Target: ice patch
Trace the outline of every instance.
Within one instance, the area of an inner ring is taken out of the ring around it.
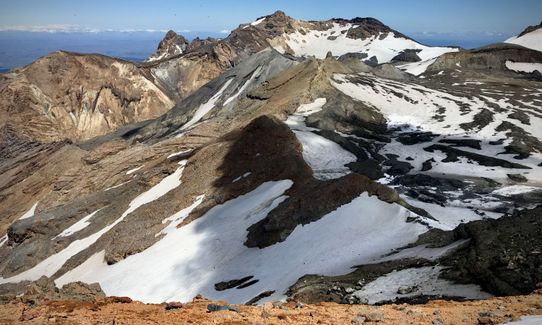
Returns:
[[[214,300],[225,300],[231,303],[244,303],[264,291],[275,289],[275,293],[261,302],[283,299],[286,290],[304,274],[340,275],[350,272],[352,265],[358,265],[371,260],[413,241],[428,228],[419,224],[406,222],[410,212],[397,204],[389,204],[364,194],[316,221],[296,228],[285,241],[265,248],[247,248],[244,244],[249,226],[259,221],[287,198],[282,194],[292,186],[291,180],[264,183],[251,192],[214,207],[203,216],[180,228],[174,227],[158,242],[146,250],[112,265],[107,265],[103,259],[103,252],[97,254],[56,281],[57,286],[79,280],[89,283],[99,282],[106,294],[128,296],[145,302],[190,301],[197,293]],[[223,281],[241,278],[251,274],[258,282],[244,289],[214,290],[214,284]]]
[[[367,284],[360,290],[352,294],[358,297],[363,301],[367,301],[370,304],[375,304],[380,302],[391,301],[400,298],[411,297],[421,295],[460,297],[470,299],[486,299],[492,297],[490,294],[484,292],[476,285],[465,285],[455,284],[446,280],[438,278],[443,267],[436,266],[432,267],[411,268],[389,273]],[[404,294],[399,294],[398,289],[402,287],[412,288],[412,292]]]

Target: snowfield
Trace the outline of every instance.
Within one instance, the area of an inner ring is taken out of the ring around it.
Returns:
[[[225,300],[231,303],[244,303],[264,291],[275,290],[274,294],[261,302],[285,298],[286,289],[305,274],[339,275],[349,272],[352,266],[367,262],[415,240],[427,228],[417,223],[407,223],[406,219],[412,213],[397,204],[389,204],[363,194],[349,203],[326,215],[319,220],[303,226],[298,226],[285,241],[262,249],[248,248],[243,244],[247,234],[246,229],[263,218],[287,197],[282,194],[292,186],[291,180],[264,183],[251,192],[214,207],[200,218],[180,228],[169,226],[165,236],[160,241],[141,253],[131,256],[113,265],[106,265],[102,251],[55,281],[58,286],[79,280],[89,283],[98,282],[108,295],[126,295],[145,302],[188,301],[199,293],[211,299]],[[215,290],[213,284],[252,275],[258,282],[243,289]],[[185,210],[179,215],[187,215]]]
[[[320,59],[324,59],[330,50],[334,56],[340,56],[349,53],[364,53],[368,55],[367,59],[375,56],[379,63],[384,63],[389,62],[402,51],[406,49],[413,49],[420,50],[418,56],[424,61],[435,58],[445,53],[458,51],[458,49],[445,47],[430,47],[422,45],[412,40],[397,36],[392,31],[384,37],[380,34],[364,40],[351,38],[347,37],[347,31],[358,26],[355,25],[334,23],[330,29],[322,31],[314,30],[307,31],[303,34],[299,31],[285,35],[287,45],[290,47],[296,56],[313,56]],[[284,52],[284,49],[277,47],[276,50]]]
[[[508,131],[495,131],[504,120],[538,138],[542,138],[542,119],[539,114],[531,113],[509,99],[507,94],[499,93],[499,100],[484,95],[478,96],[464,97],[414,84],[398,82],[379,78],[365,74],[355,75],[365,81],[358,83],[350,80],[347,75],[335,74],[331,80],[332,85],[345,94],[379,110],[387,120],[389,127],[411,132],[430,132],[436,135],[432,142],[436,143],[440,140],[451,138],[455,139],[466,138],[480,140],[482,149],[478,150],[464,147],[459,148],[463,151],[484,155],[522,164],[530,169],[495,168],[481,165],[462,156],[456,161],[441,163],[448,155],[438,150],[431,152],[423,150],[432,143],[424,142],[406,146],[394,139],[382,149],[382,153],[394,154],[404,161],[409,156],[409,163],[419,172],[424,161],[435,159],[430,173],[456,175],[485,177],[497,180],[508,181],[507,174],[521,173],[531,181],[537,183],[542,182],[542,169],[538,165],[542,160],[542,153],[532,153],[531,157],[518,161],[510,154],[502,154],[505,146],[512,142],[507,135]],[[468,131],[462,128],[460,124],[473,122],[476,115],[483,109],[488,107],[488,103],[499,106],[499,110],[492,110],[494,118],[490,123],[479,129],[475,128]],[[509,116],[514,111],[521,111],[529,114],[530,124],[523,124]],[[502,145],[491,145],[490,142],[506,139]]]
[[[536,63],[518,62],[506,61],[505,66],[509,69],[514,71],[521,72],[531,73],[535,71],[537,71],[542,72],[542,63]]]

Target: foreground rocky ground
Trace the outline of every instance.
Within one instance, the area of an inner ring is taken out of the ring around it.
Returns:
[[[125,297],[107,297],[89,301],[77,300],[62,301],[58,300],[50,301],[46,300],[33,305],[35,301],[24,297],[6,304],[0,305],[0,324],[42,324],[46,323],[65,324],[248,324],[358,324],[362,323],[373,324],[500,324],[515,320],[527,315],[542,315],[542,289],[529,295],[502,297],[486,300],[458,302],[454,301],[435,300],[423,305],[395,304],[378,306],[360,305],[348,305],[332,303],[303,304],[292,301],[285,303],[278,302],[268,303],[262,306],[228,305],[222,302],[214,302],[201,298],[194,298],[193,302],[185,304],[176,303],[162,304],[144,304]],[[220,306],[226,306],[227,310],[209,311],[223,308]]]

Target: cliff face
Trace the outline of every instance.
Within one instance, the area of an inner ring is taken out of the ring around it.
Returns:
[[[157,117],[171,108],[174,103],[160,86],[156,84],[151,74],[131,63],[99,55],[82,55],[64,52],[54,52],[21,69],[3,76],[0,82],[0,126],[9,127],[21,135],[33,140],[52,141],[67,139],[77,141],[86,139],[113,131],[123,125]]]

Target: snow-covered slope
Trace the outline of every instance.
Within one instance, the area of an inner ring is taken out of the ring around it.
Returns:
[[[422,45],[412,40],[396,35],[392,31],[386,34],[382,33],[374,35],[367,39],[355,39],[347,36],[347,31],[358,26],[349,23],[344,25],[334,23],[332,27],[326,30],[313,30],[301,33],[300,31],[290,34],[285,35],[286,43],[292,50],[296,56],[313,56],[320,59],[325,58],[327,53],[330,52],[335,56],[340,56],[349,53],[356,53],[365,54],[367,58],[376,57],[378,63],[385,63],[389,62],[396,56],[406,49],[412,49],[419,50],[418,55],[422,61],[430,60],[445,53],[457,51],[459,49],[444,47],[430,47]],[[285,51],[280,47],[276,47],[280,51]]]
[[[542,51],[542,27],[518,37],[513,37],[505,41],[507,43],[515,44],[539,51]]]
[[[352,23],[343,23],[333,22],[329,28],[322,30],[307,30],[302,28],[292,33],[283,35],[284,41],[288,49],[280,45],[274,47],[281,52],[290,51],[297,56],[312,56],[322,59],[330,52],[335,56],[340,56],[349,53],[356,53],[360,54],[368,60],[374,57],[377,63],[385,63],[389,62],[403,51],[409,49],[418,50],[417,54],[423,62],[433,59],[445,53],[458,51],[458,48],[440,47],[431,47],[420,44],[413,40],[397,34],[393,31],[385,32],[380,32],[367,38],[355,38],[349,34],[350,30],[360,27]]]

